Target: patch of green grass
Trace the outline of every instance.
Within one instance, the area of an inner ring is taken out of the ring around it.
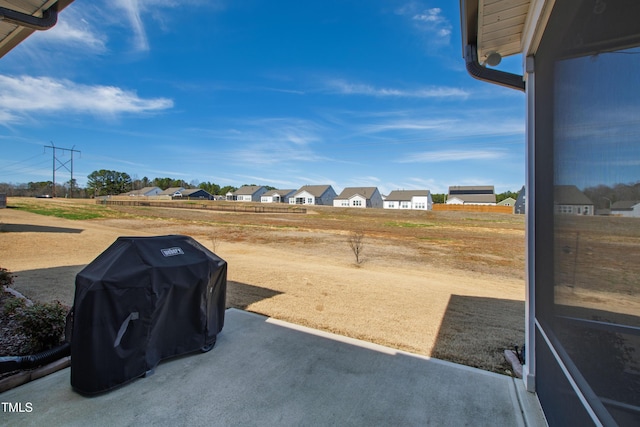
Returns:
[[[103,215],[97,212],[79,211],[74,211],[58,208],[40,208],[25,206],[18,206],[17,209],[26,211],[37,214],[56,217],[73,220],[83,220],[99,218],[103,217]]]
[[[413,228],[433,227],[436,225],[432,223],[427,223],[405,222],[391,221],[389,222],[385,222],[384,225],[394,227]]]
[[[109,216],[106,209],[100,206],[67,206],[63,207],[57,206],[48,206],[25,204],[18,204],[13,206],[13,208],[24,211],[41,215],[50,216],[73,220],[85,220],[105,217]]]

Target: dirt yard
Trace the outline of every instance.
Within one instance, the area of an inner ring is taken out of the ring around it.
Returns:
[[[172,234],[191,235],[228,262],[228,288],[227,305],[307,326],[501,373],[510,373],[501,352],[524,342],[524,219],[520,216],[504,214],[476,214],[460,212],[421,212],[317,208],[304,214],[256,214],[180,209],[86,206],[101,213],[98,219],[71,220],[35,214],[15,208],[24,203],[61,208],[88,201],[50,200],[24,200],[9,198],[7,209],[0,209],[0,265],[16,274],[14,288],[32,300],[72,303],[75,275],[120,236],[144,236]],[[355,229],[364,232],[362,263],[358,264],[346,240]]]

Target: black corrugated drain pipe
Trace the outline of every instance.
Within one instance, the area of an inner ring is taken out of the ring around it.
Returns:
[[[525,83],[523,77],[524,76],[485,67],[479,63],[477,55],[477,46],[473,45],[466,45],[464,50],[466,67],[469,74],[476,79],[518,90],[525,91]]]
[[[57,347],[33,355],[19,356],[10,356],[0,357],[0,374],[14,371],[30,369],[51,363],[57,360],[70,355],[70,342],[65,342],[65,343]]]

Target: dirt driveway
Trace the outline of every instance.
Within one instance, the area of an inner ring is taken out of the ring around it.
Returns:
[[[0,265],[16,274],[15,289],[32,299],[43,301],[59,300],[72,305],[75,275],[120,236],[175,234],[191,235],[228,262],[228,289],[227,306],[244,309],[292,322],[417,353],[508,374],[501,351],[523,343],[524,337],[524,282],[522,278],[451,268],[434,268],[438,263],[420,263],[413,247],[397,242],[367,240],[364,264],[356,265],[343,233],[333,230],[312,230],[272,229],[269,241],[243,227],[242,238],[231,238],[233,230],[213,229],[188,221],[141,219],[106,219],[74,221],[3,208],[0,212]]]

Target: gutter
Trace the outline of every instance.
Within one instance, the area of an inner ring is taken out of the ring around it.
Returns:
[[[3,7],[0,7],[0,21],[2,21],[14,24],[18,26],[36,30],[47,30],[53,27],[57,23],[58,11],[58,6],[56,2],[48,9],[43,11],[41,18],[27,14]]]
[[[467,72],[474,78],[483,81],[522,91],[525,92],[525,83],[523,76],[485,67],[479,63],[477,55],[477,46],[472,44],[468,44],[464,46],[464,56]]]

